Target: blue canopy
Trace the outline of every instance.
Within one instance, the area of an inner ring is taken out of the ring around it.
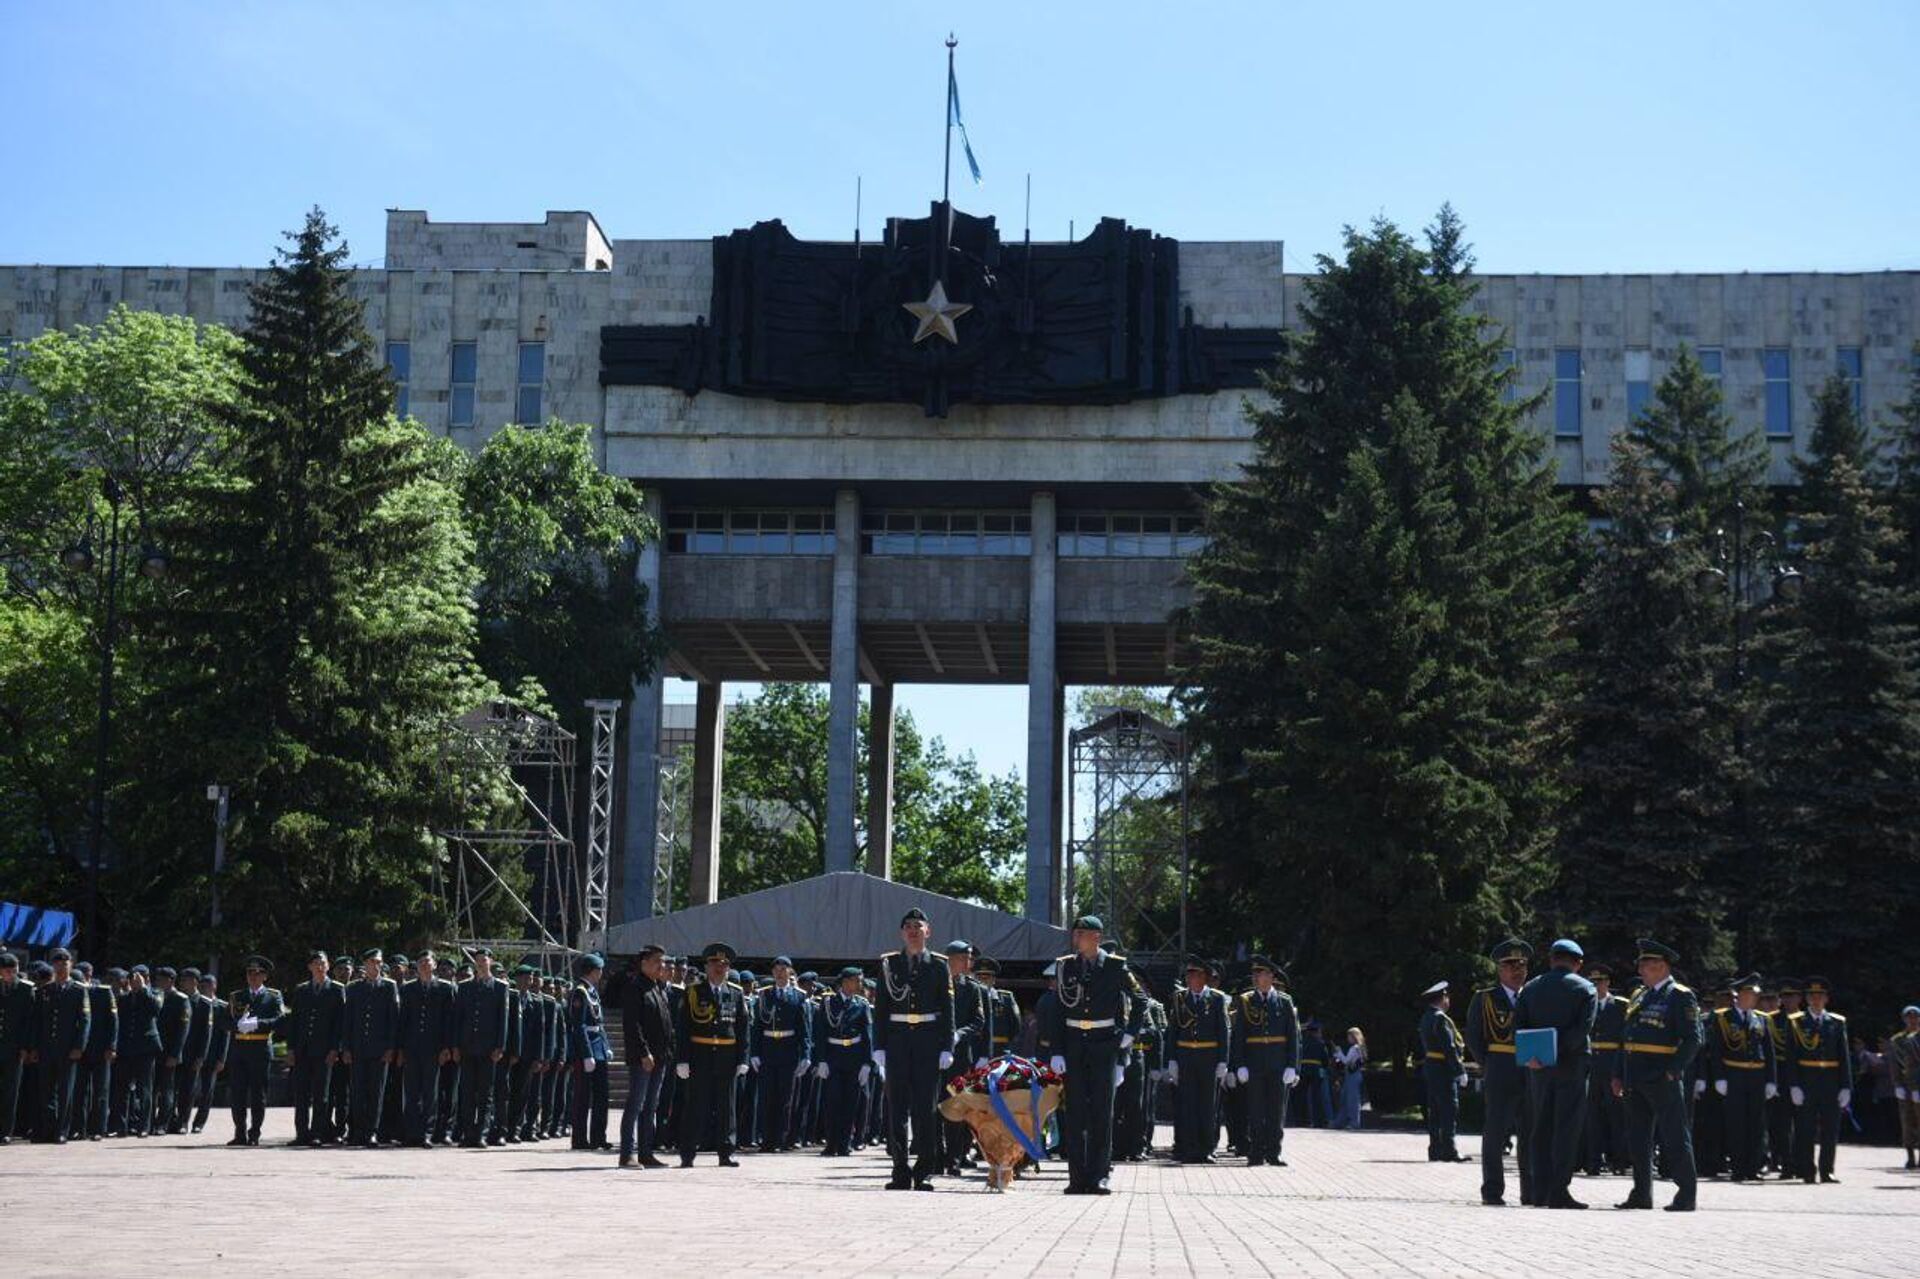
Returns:
[[[36,907],[0,900],[0,944],[21,945],[40,948],[69,945],[77,932],[74,913]]]

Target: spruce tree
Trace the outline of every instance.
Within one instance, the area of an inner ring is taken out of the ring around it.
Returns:
[[[449,723],[488,694],[472,660],[475,567],[456,492],[431,441],[417,425],[394,419],[392,388],[351,291],[345,246],[316,209],[252,291],[239,401],[226,409],[234,439],[228,454],[191,496],[185,516],[168,533],[181,586],[155,624],[164,638],[154,677],[160,691],[145,730],[150,751],[144,798],[151,840],[121,886],[123,921],[136,938],[178,942],[182,920],[205,918],[206,786],[217,780],[232,788],[232,824],[221,887],[226,947],[303,947],[339,939],[415,940],[440,921],[432,886],[437,829],[467,823],[464,798],[474,779],[447,754]]]
[[[1457,217],[1445,209],[1420,246],[1387,222],[1348,235],[1342,260],[1323,259],[1302,306],[1303,329],[1288,338],[1259,407],[1249,407],[1255,450],[1240,483],[1220,487],[1209,507],[1210,546],[1190,564],[1194,658],[1182,693],[1205,764],[1197,778],[1196,886],[1205,942],[1251,944],[1286,957],[1305,996],[1331,992],[1379,1027],[1412,1026],[1405,999],[1440,974],[1467,975],[1495,934],[1519,925],[1543,867],[1560,792],[1562,600],[1577,523],[1554,493],[1539,434],[1524,421],[1538,398],[1508,403],[1498,335],[1485,331],[1467,308],[1475,288]]]
[[[1725,891],[1715,874],[1726,845],[1728,731],[1720,705],[1709,612],[1695,578],[1708,562],[1699,541],[1674,534],[1675,486],[1659,473],[1646,445],[1623,433],[1613,441],[1609,483],[1598,497],[1607,522],[1574,609],[1577,692],[1571,707],[1574,794],[1565,817],[1551,913],[1596,956],[1627,955],[1637,936],[1654,936],[1680,949],[1690,973],[1724,972],[1732,963],[1732,942],[1725,929]]]
[[[1906,996],[1904,983],[1920,961],[1920,941],[1910,924],[1920,906],[1920,695],[1913,590],[1898,578],[1898,535],[1886,497],[1867,481],[1868,454],[1847,383],[1836,377],[1820,388],[1808,456],[1796,465],[1801,483],[1795,506],[1807,577],[1799,600],[1769,613],[1763,647],[1776,683],[1755,739],[1763,862],[1754,869],[1773,887],[1764,929],[1783,959],[1836,978],[1856,1008]]]
[[[1682,344],[1671,367],[1657,385],[1652,405],[1628,427],[1631,434],[1646,447],[1653,465],[1673,485],[1673,510],[1678,535],[1704,538],[1729,525],[1737,502],[1757,511],[1768,462],[1764,445],[1752,432],[1738,432],[1725,409],[1720,387],[1706,373],[1692,349]]]
[[[1892,512],[1900,538],[1898,554],[1899,578],[1907,586],[1920,590],[1920,342],[1916,342],[1910,354],[1911,374],[1906,399],[1894,407],[1886,443],[1890,468]]]

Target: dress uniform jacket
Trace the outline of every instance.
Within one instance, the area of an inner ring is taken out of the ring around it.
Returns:
[[[1439,1162],[1457,1159],[1456,1140],[1458,1105],[1458,1079],[1465,1072],[1461,1054],[1464,1043],[1461,1033],[1449,1015],[1437,1007],[1429,1007],[1422,1015],[1418,1025],[1417,1035],[1421,1048],[1421,1062],[1429,1143],[1428,1158]]]
[[[160,1028],[161,1053],[164,1057],[177,1062],[183,1059],[186,1041],[190,1028],[192,1011],[191,1004],[186,995],[176,988],[168,991],[161,997]]]
[[[119,1052],[119,1000],[110,985],[96,982],[88,987],[90,1026],[84,1055],[89,1058],[99,1057],[109,1050]]]
[[[324,1067],[327,1054],[339,1051],[344,1046],[346,1019],[347,987],[329,978],[316,987],[312,981],[304,982],[286,992],[290,1010],[282,1029],[288,1049],[297,1059],[312,1057]]]
[[[118,1051],[124,1057],[134,1058],[156,1056],[162,1051],[163,1042],[160,1022],[163,1004],[158,994],[149,988],[127,991],[118,1001],[119,1014]]]
[[[1634,1165],[1633,1202],[1651,1203],[1652,1156],[1656,1135],[1676,1187],[1676,1203],[1693,1203],[1697,1181],[1691,1134],[1686,1119],[1685,1081],[1702,1044],[1698,1000],[1692,990],[1668,978],[1656,987],[1639,989],[1629,1000],[1622,1031],[1622,1051],[1616,1059],[1615,1076],[1626,1088],[1629,1138]]]
[[[1192,1162],[1210,1158],[1217,1139],[1219,1087],[1216,1068],[1227,1065],[1232,1051],[1232,1031],[1228,997],[1223,991],[1205,987],[1200,991],[1182,990],[1174,994],[1167,1004],[1171,1045],[1168,1065],[1177,1069],[1174,1145],[1175,1159]]]
[[[1706,1018],[1701,1058],[1704,1063],[1703,1076],[1715,1092],[1725,1092],[1722,1108],[1727,1156],[1734,1179],[1747,1180],[1758,1178],[1764,1161],[1767,1089],[1778,1082],[1770,1021],[1765,1013],[1734,1008],[1717,1009]]]
[[[345,998],[346,1025],[342,1040],[345,1048],[352,1053],[356,1064],[369,1057],[376,1058],[398,1047],[400,1022],[399,987],[391,978],[382,977],[376,980],[359,979],[347,988]]]
[[[494,1051],[506,1052],[510,1025],[509,985],[496,977],[485,983],[476,978],[460,983],[456,997],[458,1028],[457,1046],[463,1059],[476,1055],[487,1058]]]
[[[1846,1019],[1831,1012],[1816,1015],[1810,1008],[1789,1017],[1785,1036],[1787,1052],[1779,1067],[1784,1085],[1801,1090],[1801,1104],[1795,1106],[1794,1141],[1794,1165],[1803,1179],[1813,1180],[1816,1172],[1815,1154],[1818,1149],[1817,1173],[1828,1178],[1833,1177],[1841,1112],[1839,1093],[1854,1088],[1853,1067]]]

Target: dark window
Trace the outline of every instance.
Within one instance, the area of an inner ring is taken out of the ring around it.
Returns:
[[[475,386],[477,374],[477,343],[469,341],[452,343],[450,349],[449,427],[470,427],[474,425],[475,411]]]
[[[1855,417],[1864,417],[1863,353],[1861,347],[1839,347],[1836,354],[1837,371],[1848,381]]]
[[[1579,438],[1581,434],[1582,409],[1581,398],[1581,379],[1582,373],[1581,352],[1576,348],[1560,348],[1555,350],[1555,436],[1561,438]]]
[[[537,424],[543,420],[544,342],[528,342],[519,344],[518,355],[516,409],[516,422],[524,424]]]
[[[1651,401],[1651,352],[1645,349],[1628,349],[1625,354],[1625,364],[1628,422],[1637,421],[1645,412]]]
[[[1716,347],[1707,347],[1698,349],[1697,357],[1703,371],[1708,378],[1716,383],[1721,381],[1723,374],[1723,355],[1721,349]]]
[[[402,417],[407,416],[409,410],[410,344],[405,341],[388,341],[386,345],[386,363],[396,384],[396,413]]]
[[[1765,425],[1767,435],[1775,437],[1792,437],[1790,354],[1786,348],[1767,348],[1763,353],[1762,361],[1765,380]]]

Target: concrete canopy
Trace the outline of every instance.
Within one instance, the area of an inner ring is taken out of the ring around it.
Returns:
[[[798,961],[868,959],[900,947],[899,920],[910,908],[919,907],[929,918],[934,951],[953,939],[967,940],[983,954],[1005,962],[1045,962],[1067,952],[1070,942],[1064,929],[859,872],[836,872],[612,927],[606,937],[608,952],[631,955],[647,944],[658,944],[671,954],[696,954],[710,942],[725,942],[743,956],[791,955]]]

